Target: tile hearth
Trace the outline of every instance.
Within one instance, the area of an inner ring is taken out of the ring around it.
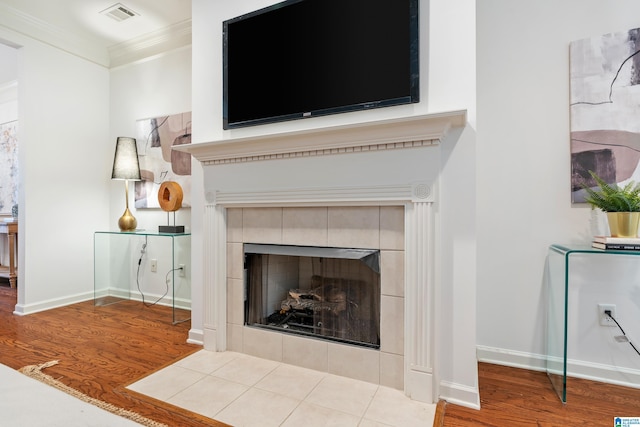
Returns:
[[[142,379],[126,388],[219,421],[235,426],[341,426],[381,427],[390,426],[432,426],[436,405],[423,403],[411,400],[398,390],[365,382],[233,352],[215,352],[201,350],[180,361]]]

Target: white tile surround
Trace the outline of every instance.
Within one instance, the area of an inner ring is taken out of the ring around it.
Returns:
[[[350,207],[232,208],[227,211],[227,349],[255,356],[352,378],[403,390],[404,342],[404,206]],[[244,326],[243,275],[243,243],[258,243],[376,249],[380,249],[381,279],[381,314],[380,329],[381,345],[379,350],[341,344]]]
[[[453,302],[443,284],[442,262],[448,269],[454,260],[439,258],[439,242],[457,235],[451,228],[442,229],[439,200],[443,187],[440,181],[448,151],[443,151],[439,143],[452,127],[462,128],[466,122],[465,112],[447,113],[270,135],[235,138],[175,148],[192,153],[203,165],[205,198],[203,225],[203,340],[205,349],[217,351],[231,350],[271,360],[354,378],[403,390],[412,399],[430,403],[436,402],[443,386],[448,394],[459,394],[462,400],[475,393],[475,389],[449,382],[438,382],[438,342],[451,349],[450,338],[440,331],[449,325],[436,325],[437,310],[453,314],[455,308],[441,305]],[[242,299],[242,242],[372,248],[381,250],[381,350],[373,350],[253,328],[244,327],[240,307]],[[456,364],[441,357],[439,363],[450,372]]]

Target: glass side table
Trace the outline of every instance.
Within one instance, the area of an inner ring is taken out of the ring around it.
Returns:
[[[597,249],[587,246],[552,244],[549,248],[547,261],[548,265],[547,325],[546,371],[553,387],[563,403],[567,403],[567,345],[568,295],[570,280],[570,260],[577,256],[614,256],[627,255],[640,257],[640,251],[606,250]]]
[[[94,231],[94,304],[99,307],[132,299],[141,300],[147,303],[155,303],[172,306],[172,323],[176,324],[190,320],[190,281],[191,233],[172,234],[137,230],[132,232],[110,231]],[[151,277],[157,286],[166,286],[166,293],[159,292],[146,296],[142,287]],[[151,257],[156,262],[155,269],[151,264]],[[184,269],[180,270],[180,265],[184,265]]]

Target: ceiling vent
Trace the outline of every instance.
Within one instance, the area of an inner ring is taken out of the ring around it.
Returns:
[[[138,14],[127,7],[119,3],[117,3],[110,7],[100,12],[100,13],[113,19],[119,22],[126,20],[138,15]]]

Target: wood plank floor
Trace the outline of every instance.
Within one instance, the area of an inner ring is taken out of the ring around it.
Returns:
[[[484,363],[479,363],[479,384],[481,403],[480,411],[442,402],[438,406],[434,426],[453,427],[491,426],[500,427],[536,426],[555,427],[583,426],[614,427],[614,416],[640,417],[640,389],[617,386],[575,378],[567,378],[567,404],[563,405],[553,390],[545,373]]]
[[[136,412],[171,426],[197,427],[223,424],[127,390],[125,386],[200,349],[200,347],[186,343],[190,322],[172,326],[170,308],[157,306],[149,308],[138,302],[126,302],[104,307],[95,307],[91,301],[26,316],[12,315],[16,302],[16,291],[0,281],[0,362],[15,369],[58,359],[60,364],[46,369],[46,373],[88,395]],[[434,425],[439,427],[504,426],[613,426],[613,416],[640,416],[640,390],[573,378],[568,379],[568,405],[561,404],[544,373],[482,363],[479,363],[479,382],[482,410],[475,410],[443,402],[439,405]]]
[[[171,308],[158,306],[148,307],[139,302],[127,301],[108,306],[95,307],[91,301],[24,316],[12,315],[16,302],[16,291],[0,281],[0,362],[14,369],[58,359],[60,364],[47,368],[44,372],[87,395],[135,412],[154,420],[173,426],[188,427],[225,426],[210,419],[125,389],[127,385],[196,351],[202,347],[186,343],[191,322],[172,325]]]

